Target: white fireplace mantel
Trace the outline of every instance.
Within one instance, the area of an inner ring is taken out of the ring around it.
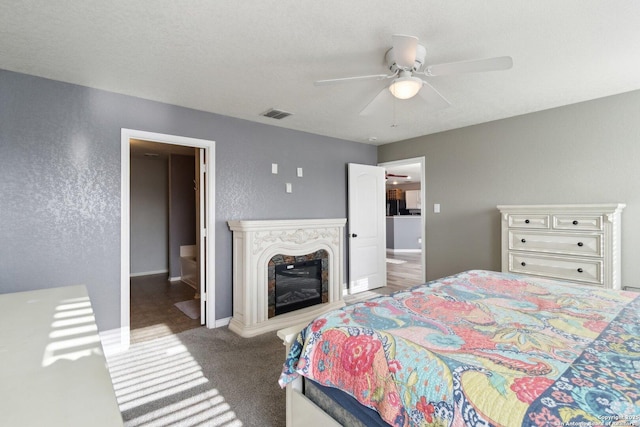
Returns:
[[[307,322],[325,312],[345,305],[342,296],[344,269],[344,229],[346,218],[336,219],[271,220],[249,220],[229,221],[228,225],[233,233],[233,316],[228,327],[242,337],[250,337],[283,328],[298,323]],[[268,264],[272,257],[279,254],[296,256],[307,254],[318,250],[327,250],[329,263],[328,290],[328,302],[268,318]]]

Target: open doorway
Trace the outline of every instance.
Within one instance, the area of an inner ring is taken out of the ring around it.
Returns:
[[[131,344],[199,327],[201,323],[199,278],[198,274],[201,260],[197,255],[198,230],[197,225],[197,204],[196,167],[198,148],[131,139],[130,144],[130,293],[130,316]]]
[[[121,336],[121,346],[125,348],[131,343],[178,332],[202,325],[210,327],[214,324],[213,247],[213,215],[213,166],[214,142],[189,138],[122,129],[122,203]]]
[[[389,162],[380,163],[379,166],[384,167],[386,174],[386,222],[387,286],[393,291],[405,289],[409,287],[426,282],[425,219],[423,213],[425,194],[424,178],[425,174],[425,157],[418,157]]]

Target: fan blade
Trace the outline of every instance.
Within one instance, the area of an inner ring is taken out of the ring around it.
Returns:
[[[436,89],[427,82],[423,81],[423,85],[421,89],[418,93],[418,96],[424,100],[428,106],[430,110],[437,110],[446,108],[450,106],[449,101],[444,98]]]
[[[398,68],[402,69],[411,70],[415,63],[418,38],[413,36],[401,35],[397,34],[392,36],[393,44],[392,44],[394,59]]]
[[[388,86],[385,86],[361,111],[359,114],[365,116],[379,113],[386,105],[390,105],[393,101],[394,97],[388,89]]]
[[[490,71],[510,69],[513,65],[513,59],[509,56],[502,56],[504,57],[499,57],[476,60],[463,61],[459,62],[446,63],[428,66],[425,71],[424,74],[428,76],[437,76],[453,74]]]
[[[381,80],[387,78],[393,77],[395,75],[378,74],[376,75],[370,75],[350,77],[324,80],[315,81],[313,85],[319,86],[335,84],[352,82],[356,81],[371,80]]]

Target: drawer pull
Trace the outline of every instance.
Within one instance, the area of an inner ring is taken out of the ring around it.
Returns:
[[[577,270],[580,274],[581,272],[582,274],[583,270],[582,268],[578,268]]]
[[[521,262],[521,266],[524,266],[522,267],[526,266],[526,264],[523,260],[523,262]]]
[[[575,220],[571,223],[574,225],[578,225],[578,221],[576,220]]]
[[[526,239],[522,238],[524,239],[521,239],[522,244],[523,243],[526,243]]]
[[[583,242],[579,242],[576,244],[580,247],[582,247],[584,245]]]
[[[530,222],[529,218],[528,220],[527,218],[525,221],[526,224],[529,224]]]

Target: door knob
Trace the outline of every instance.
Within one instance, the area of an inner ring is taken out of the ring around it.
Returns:
[[[357,237],[357,234],[354,233],[350,235],[354,238]]]

